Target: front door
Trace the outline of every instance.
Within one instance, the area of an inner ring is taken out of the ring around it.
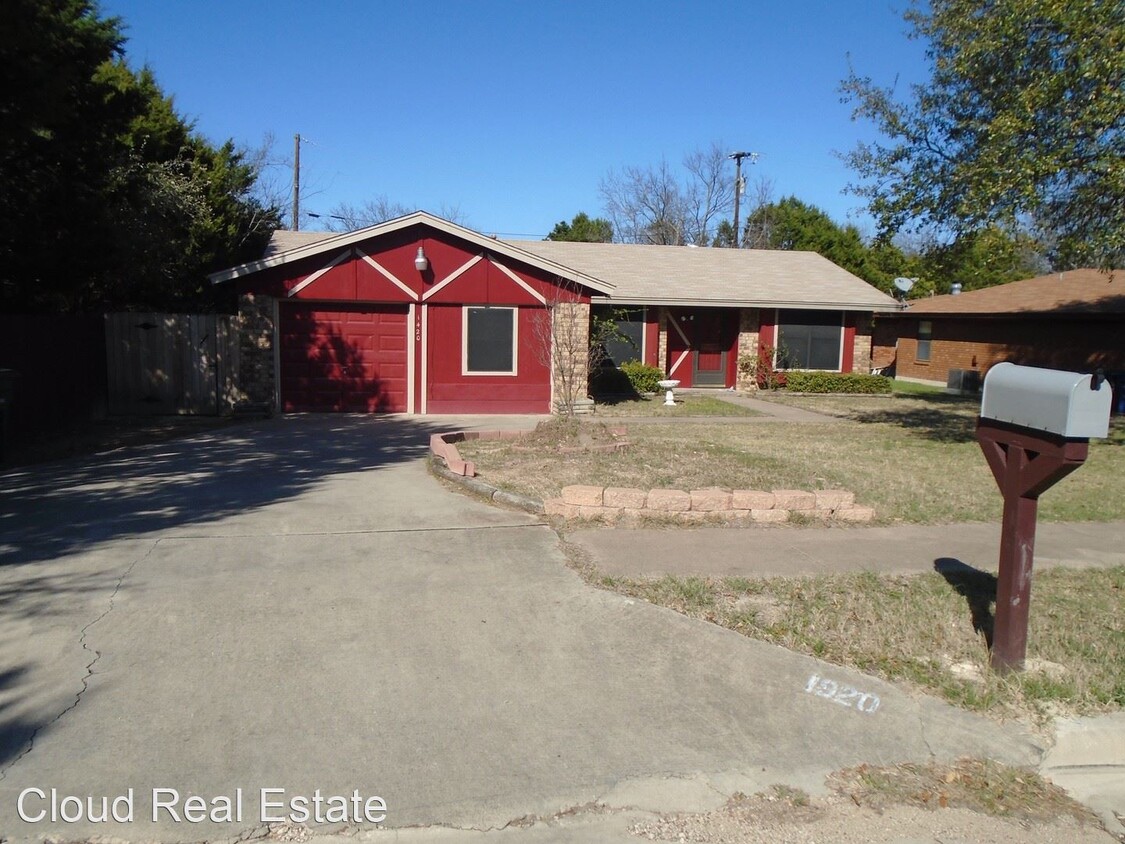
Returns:
[[[726,377],[729,348],[729,337],[726,329],[727,319],[727,311],[718,309],[698,309],[693,316],[694,330],[692,384],[696,386],[726,386]]]

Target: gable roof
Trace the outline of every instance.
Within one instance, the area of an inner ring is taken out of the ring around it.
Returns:
[[[1125,314],[1125,273],[1118,271],[1111,274],[1095,269],[1078,269],[1013,282],[954,295],[948,294],[910,302],[900,316],[969,316],[1055,314]]]
[[[542,256],[525,251],[513,244],[490,237],[421,211],[417,211],[399,218],[346,233],[275,231],[261,259],[214,273],[208,276],[212,283],[218,283],[242,277],[295,261],[353,245],[369,239],[418,225],[424,225],[469,242],[487,251],[515,259],[562,278],[579,283],[598,293],[611,294],[614,284],[555,262]]]
[[[707,305],[714,306],[759,306],[789,308],[853,310],[897,310],[901,306],[891,297],[817,253],[806,251],[739,249],[726,248],[553,241],[511,241],[521,248],[600,278],[612,280],[616,287],[610,299],[625,304]]]
[[[503,240],[490,237],[421,211],[349,233],[275,231],[262,259],[209,275],[215,284],[422,223],[497,253],[516,258],[546,271],[582,283],[606,299],[620,304],[644,304],[763,307],[873,311],[896,311],[901,307],[894,299],[815,252],[553,241]]]

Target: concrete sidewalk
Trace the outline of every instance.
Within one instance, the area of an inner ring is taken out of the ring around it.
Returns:
[[[667,574],[758,577],[811,575],[855,571],[890,573],[918,573],[962,565],[994,573],[998,566],[1000,524],[979,524],[861,528],[767,528],[744,530],[725,528],[675,529],[583,529],[567,534],[566,540],[586,552],[592,564],[605,573],[636,578]],[[1125,712],[1103,716],[1061,720],[1056,726],[1053,746],[1039,765],[1039,772],[1099,813],[1109,829],[1119,834],[1125,831],[1115,818],[1125,815]],[[1125,566],[1125,522],[1040,524],[1037,529],[1035,567]]]
[[[590,554],[597,568],[609,574],[634,577],[667,574],[681,575],[749,576],[804,575],[860,570],[893,573],[932,571],[940,561],[955,561],[983,570],[996,571],[999,552],[1000,524],[972,524],[859,528],[833,527],[767,527],[745,530],[726,528],[670,529],[582,529],[568,533],[568,540]],[[1042,524],[1037,527],[1035,565],[1104,566],[1125,565],[1125,522]]]

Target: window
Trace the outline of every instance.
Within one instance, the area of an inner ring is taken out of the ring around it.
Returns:
[[[464,307],[463,312],[463,375],[515,375],[517,359],[516,352],[516,324],[517,308],[477,307]]]
[[[932,322],[928,320],[920,320],[918,324],[916,362],[929,362],[931,354],[932,326]]]
[[[839,371],[841,367],[841,354],[843,334],[843,313],[836,311],[778,310],[776,369],[794,369]]]
[[[618,367],[624,362],[641,360],[643,351],[644,317],[644,308],[619,308],[603,305],[597,305],[592,308],[592,318],[613,319],[619,333],[605,341],[604,345],[606,353],[605,365]]]

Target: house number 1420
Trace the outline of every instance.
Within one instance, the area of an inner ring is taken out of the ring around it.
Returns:
[[[878,696],[867,693],[863,693],[853,688],[841,685],[832,680],[814,674],[810,678],[806,686],[805,692],[827,699],[832,702],[849,708],[853,707],[864,714],[872,714],[879,708],[880,700]]]

